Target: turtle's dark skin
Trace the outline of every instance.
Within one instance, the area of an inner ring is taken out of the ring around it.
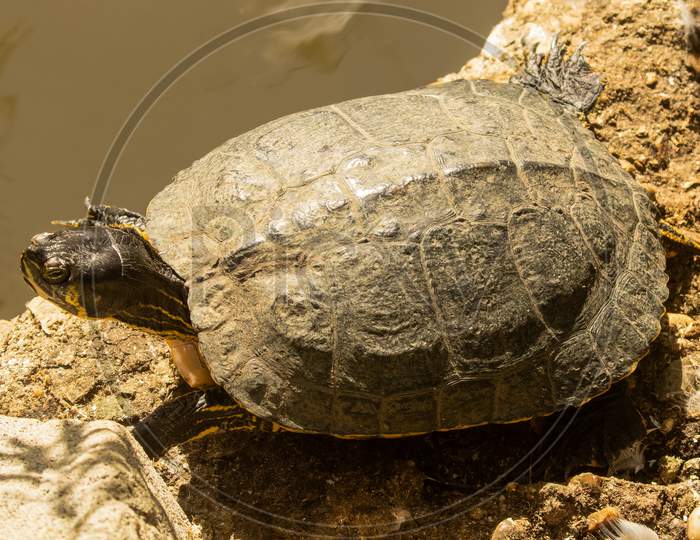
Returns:
[[[576,114],[589,108],[603,88],[578,50],[567,63],[555,40],[547,62],[537,56],[514,82],[456,81],[396,94],[355,100],[282,118],[225,143],[184,171],[150,203],[146,218],[118,207],[89,206],[87,219],[64,223],[69,229],[35,236],[20,262],[26,280],[36,292],[70,312],[83,317],[110,317],[165,337],[171,344],[176,365],[191,386],[204,389],[167,402],[135,427],[135,434],[153,456],[172,445],[221,430],[280,429],[347,437],[395,437],[495,423],[514,422],[583,404],[632,372],[657,334],[667,292],[661,236],[698,250],[681,232],[657,223],[647,195],[580,123]]]
[[[112,318],[135,326],[144,327],[167,338],[196,339],[196,333],[192,327],[187,306],[187,289],[183,281],[158,255],[149,243],[132,228],[118,228],[98,222],[75,229],[36,235],[21,257],[21,266],[25,281],[38,293],[67,311],[83,317]]]

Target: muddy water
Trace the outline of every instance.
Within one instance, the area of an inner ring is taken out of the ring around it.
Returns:
[[[137,103],[163,74],[189,53],[213,37],[245,21],[284,8],[296,7],[308,2],[245,0],[198,3],[158,0],[150,2],[72,2],[4,0],[0,36],[0,185],[3,203],[0,209],[0,319],[15,316],[31,295],[18,270],[18,255],[33,234],[50,229],[50,219],[81,217],[84,197],[93,192],[100,167],[115,136]],[[142,212],[150,198],[171,180],[172,175],[228,138],[281,115],[350,98],[405,89],[427,83],[441,75],[455,70],[481,49],[483,38],[466,42],[427,25],[384,15],[336,14],[282,22],[238,39],[205,59],[169,88],[140,122],[116,164],[103,200]],[[394,4],[430,11],[485,37],[499,18],[506,1],[404,0]]]

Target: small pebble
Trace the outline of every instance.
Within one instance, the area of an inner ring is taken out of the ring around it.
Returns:
[[[646,72],[645,77],[645,83],[648,87],[652,88],[656,86],[658,82],[658,77],[656,73],[654,72]]]
[[[475,520],[479,520],[483,518],[486,514],[483,508],[479,507],[477,507],[472,509],[469,513],[470,517]]]
[[[670,484],[675,481],[683,465],[683,460],[677,457],[667,455],[662,457],[659,459],[658,470],[658,475],[660,480],[665,484]]]
[[[623,169],[630,174],[632,174],[637,171],[636,170],[635,166],[633,164],[626,160],[621,160],[620,163]]]
[[[404,523],[408,521],[411,517],[411,513],[407,510],[402,508],[395,508],[391,511],[394,517],[393,530],[400,530]]]
[[[681,480],[696,480],[700,479],[700,458],[691,458],[684,463],[679,476]]]
[[[670,327],[671,327],[678,332],[680,332],[685,328],[690,326],[694,323],[694,319],[687,315],[680,313],[674,313],[670,312],[666,314]]]
[[[688,540],[700,540],[700,505],[693,510],[688,519],[687,532]]]
[[[675,419],[671,417],[664,419],[661,425],[661,431],[665,434],[669,433],[673,428],[675,424]]]
[[[588,472],[578,474],[569,480],[569,485],[577,484],[581,486],[589,489],[596,492],[600,491],[602,486],[600,477],[592,473]]]
[[[666,138],[664,134],[662,133],[655,137],[654,142],[653,140],[655,150],[657,151],[661,151],[666,142]]]
[[[511,518],[507,518],[499,523],[494,530],[491,537],[491,540],[512,540],[529,538],[528,531],[530,524],[526,518],[515,520]]]

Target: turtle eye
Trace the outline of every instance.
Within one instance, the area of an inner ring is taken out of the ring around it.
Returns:
[[[44,264],[43,271],[43,278],[49,283],[54,284],[58,284],[62,283],[68,279],[70,273],[67,264],[56,257],[48,259]]]

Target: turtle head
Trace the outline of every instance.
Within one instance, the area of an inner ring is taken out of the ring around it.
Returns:
[[[183,281],[160,257],[152,246],[134,228],[97,225],[88,225],[69,229],[36,235],[21,256],[21,270],[27,283],[41,296],[51,301],[66,311],[82,317],[99,318],[112,318],[168,338],[193,338],[195,334],[190,321],[187,303],[187,289]]]

